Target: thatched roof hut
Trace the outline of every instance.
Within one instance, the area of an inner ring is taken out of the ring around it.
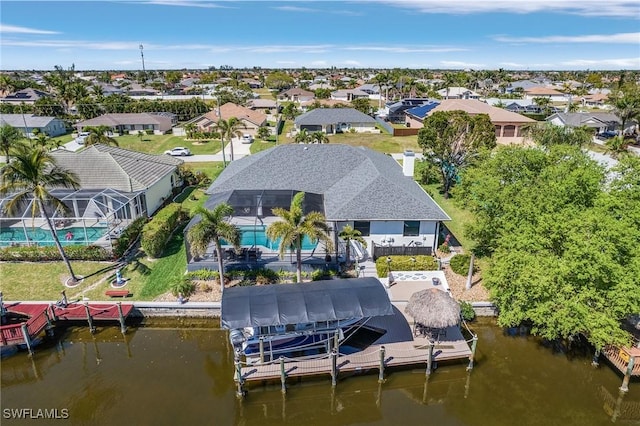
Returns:
[[[457,301],[448,293],[434,288],[422,290],[412,294],[406,307],[405,312],[413,317],[416,322],[426,327],[437,328],[444,328],[458,324],[460,321],[460,307]]]

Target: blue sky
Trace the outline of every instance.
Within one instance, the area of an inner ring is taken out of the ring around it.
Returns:
[[[111,1],[56,1],[2,0],[0,7],[0,69],[52,69],[56,64],[66,68],[74,64],[77,69],[137,70],[143,68],[139,48],[142,43],[146,69],[169,69],[219,67],[307,68],[344,67],[458,69],[557,70],[603,70],[640,69],[640,1],[604,0],[433,0],[393,1],[230,1],[161,0]]]

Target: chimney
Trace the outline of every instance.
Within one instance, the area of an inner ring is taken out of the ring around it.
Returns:
[[[411,150],[405,150],[403,154],[403,174],[406,176],[413,177],[414,173],[415,153]]]

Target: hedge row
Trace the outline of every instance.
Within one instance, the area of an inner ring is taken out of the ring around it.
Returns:
[[[456,254],[451,258],[449,263],[452,270],[454,273],[465,276],[468,275],[469,268],[470,264],[470,254]],[[474,263],[474,273],[478,271],[477,264]]]
[[[26,246],[22,247],[7,247],[0,250],[0,261],[30,261],[34,262],[43,261],[58,261],[62,259],[56,246]],[[64,251],[69,260],[99,261],[111,260],[111,256],[107,249],[97,246],[72,245],[64,247]]]
[[[160,257],[168,240],[176,226],[179,222],[183,213],[181,205],[177,203],[171,203],[159,211],[144,227],[142,231],[141,246],[148,256],[154,258]]]
[[[376,260],[376,270],[379,277],[385,277],[389,274],[389,265],[392,271],[430,271],[437,270],[438,268],[437,260],[433,256],[421,255],[415,256],[389,256],[391,260],[390,266],[387,261],[387,257],[381,257]]]
[[[126,251],[133,243],[138,237],[147,221],[147,217],[140,217],[135,220],[124,230],[122,232],[116,241],[116,243],[113,249],[113,254],[114,258],[118,259],[123,256]]]

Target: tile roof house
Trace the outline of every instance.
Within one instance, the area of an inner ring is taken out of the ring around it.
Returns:
[[[444,99],[479,99],[481,95],[464,87],[449,87],[441,89],[436,92]]]
[[[111,189],[122,193],[135,195],[138,204],[132,206],[131,219],[143,214],[152,215],[172,193],[173,189],[180,184],[177,169],[184,161],[168,155],[153,155],[99,144],[90,146],[80,151],[72,152],[61,149],[52,151],[52,155],[60,166],[73,172],[78,176],[81,190],[98,190]]]
[[[376,127],[376,120],[370,116],[359,111],[353,108],[316,108],[295,118],[294,125],[297,132],[304,129],[310,132],[321,131],[328,134],[344,133],[349,131],[358,132],[369,132],[374,133],[379,131]]]
[[[278,100],[283,101],[301,102],[313,100],[315,97],[315,93],[310,91],[299,88],[293,88],[285,91],[279,94],[278,95]]]
[[[227,120],[233,117],[237,118],[242,124],[241,131],[252,135],[255,137],[259,128],[267,124],[267,116],[264,112],[245,107],[230,102],[223,105],[218,109],[218,107],[190,121],[189,123],[194,123],[200,130],[211,131],[220,118]]]
[[[544,97],[557,102],[565,102],[568,100],[567,96],[563,93],[557,90],[548,87],[536,86],[524,90],[524,99],[532,99],[538,97]]]
[[[478,100],[470,99],[445,99],[440,101],[440,104],[430,111],[429,115],[439,111],[451,111],[460,110],[466,112],[471,115],[482,114],[487,114],[495,127],[497,142],[502,144],[519,143],[524,143],[523,127],[527,125],[535,122],[535,120],[522,115],[499,108],[491,106]],[[411,125],[422,126],[421,122],[412,123]]]
[[[47,135],[50,137],[55,137],[66,134],[66,126],[63,120],[55,117],[37,116],[30,114],[0,114],[0,125],[7,125],[19,129],[23,134],[31,136],[33,135],[33,130],[37,129],[42,133]]]
[[[48,98],[52,98],[53,96],[46,92],[39,90],[31,88],[26,88],[8,95],[0,99],[0,102],[4,103],[15,104],[19,104],[23,103],[28,105],[35,104],[35,102],[41,99]]]
[[[435,249],[440,221],[449,221],[449,217],[412,177],[412,161],[405,161],[406,168],[400,166],[392,157],[366,148],[337,144],[309,145],[287,144],[277,146],[243,158],[230,164],[206,191],[210,196],[204,207],[213,208],[224,201],[234,207],[233,223],[240,226],[263,228],[277,219],[272,212],[273,207],[289,208],[292,196],[299,192],[306,192],[304,211],[321,211],[331,228],[336,249],[340,247],[337,234],[344,226],[349,225],[361,231],[369,250],[380,244],[399,246],[413,244]],[[194,218],[189,226],[198,221]],[[261,247],[268,252],[270,247]],[[194,270],[202,267],[193,265]]]
[[[140,131],[153,131],[153,133],[159,135],[167,133],[173,127],[172,117],[162,113],[114,113],[110,114],[106,114],[87,120],[79,122],[75,125],[79,132],[85,127],[102,126],[108,126],[114,133],[121,134],[129,133],[130,134],[136,134]]]

